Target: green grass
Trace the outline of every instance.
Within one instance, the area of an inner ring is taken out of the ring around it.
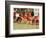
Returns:
[[[34,25],[28,24],[22,23],[24,24],[20,23],[14,23],[13,25],[13,29],[38,29],[39,27],[39,25]]]

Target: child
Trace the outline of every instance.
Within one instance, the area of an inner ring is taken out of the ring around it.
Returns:
[[[29,23],[32,24],[32,13],[28,13],[28,17],[27,18]]]
[[[24,19],[25,24],[27,21],[27,13],[25,13],[23,17]]]
[[[39,16],[34,16],[34,22],[35,24],[39,24]]]

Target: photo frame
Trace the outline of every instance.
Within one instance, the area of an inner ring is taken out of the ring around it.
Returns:
[[[6,32],[5,36],[8,37],[14,37],[27,36],[34,36],[41,35],[45,35],[45,3],[37,2],[24,2],[20,1],[22,2],[18,1],[5,1],[5,25],[6,23],[5,27],[5,31],[6,29],[5,34]],[[28,16],[27,17],[27,15],[28,15]]]

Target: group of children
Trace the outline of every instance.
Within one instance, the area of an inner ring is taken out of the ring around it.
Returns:
[[[39,24],[39,16],[35,16],[31,14],[33,13],[30,12],[28,13],[14,13],[14,22],[21,23],[33,24]]]

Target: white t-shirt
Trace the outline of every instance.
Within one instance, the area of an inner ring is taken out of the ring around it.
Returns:
[[[16,13],[16,17],[19,17],[19,15],[20,14]]]

